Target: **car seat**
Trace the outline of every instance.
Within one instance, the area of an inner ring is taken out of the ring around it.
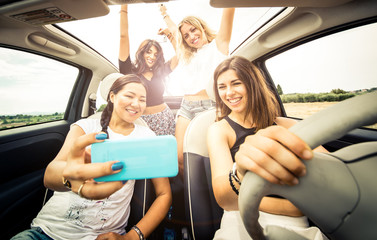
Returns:
[[[208,127],[215,121],[216,113],[216,109],[210,109],[196,116],[189,125],[186,132],[183,145],[184,163],[184,184],[185,206],[186,216],[191,224],[191,231],[193,239],[212,239],[217,229],[219,229],[223,211],[217,203],[214,196],[211,181],[211,172],[206,140]]]

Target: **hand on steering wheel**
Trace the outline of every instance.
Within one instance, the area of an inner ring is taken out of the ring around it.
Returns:
[[[306,172],[306,168],[300,159],[308,160],[313,157],[313,153],[306,143],[287,129],[283,127],[275,125],[259,131],[255,135],[251,135],[246,138],[236,155],[237,171],[239,173],[241,180],[247,171],[251,171],[272,183],[279,184],[295,185],[299,182],[297,177],[305,176]]]
[[[288,133],[283,129],[272,127],[258,133],[252,138],[246,140],[243,152],[250,151],[250,153],[246,153],[236,156],[237,164],[243,179],[240,189],[238,203],[241,217],[246,228],[252,239],[282,239],[301,239],[302,237],[289,230],[276,226],[269,226],[263,229],[258,222],[259,214],[259,204],[264,196],[274,194],[282,196],[289,200],[327,234],[342,239],[355,239],[354,231],[360,239],[373,239],[376,235],[375,227],[377,208],[373,207],[377,199],[374,189],[375,173],[369,169],[376,169],[376,150],[377,142],[368,142],[351,145],[331,154],[315,153],[312,161],[303,161],[307,169],[307,173],[296,186],[281,186],[271,183],[292,183],[292,179],[304,173],[304,168],[299,164],[294,167],[287,161],[297,162],[298,158],[309,159],[309,153],[304,149],[315,148],[325,143],[338,139],[355,128],[375,124],[377,117],[377,92],[371,92],[344,101],[313,115],[290,128]],[[365,213],[372,217],[367,221],[355,226]],[[309,146],[304,145],[292,146],[292,144],[300,144],[300,138]],[[261,171],[261,166],[265,167],[266,171]],[[284,155],[288,160],[281,159]],[[288,149],[293,153],[287,154]],[[280,160],[270,161],[279,158]],[[251,163],[251,167],[246,165]]]

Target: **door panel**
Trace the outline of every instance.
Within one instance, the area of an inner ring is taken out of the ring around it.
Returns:
[[[1,233],[0,239],[8,239],[17,233],[31,227],[30,223],[40,210],[42,206],[46,189],[43,184],[43,177],[45,169],[48,164],[56,155],[60,149],[69,130],[70,123],[66,121],[58,121],[60,122],[42,124],[35,126],[26,127],[4,131],[0,133],[0,162],[1,166],[0,171],[0,220],[3,230]],[[16,132],[16,134],[10,134]]]

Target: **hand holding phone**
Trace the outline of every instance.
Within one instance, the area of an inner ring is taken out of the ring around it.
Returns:
[[[158,136],[139,138],[129,138],[118,140],[113,140],[109,139],[104,141],[104,142],[92,144],[91,153],[92,163],[99,163],[116,160],[124,163],[124,165],[122,170],[118,173],[93,179],[98,182],[109,181],[121,181],[133,179],[140,179],[164,177],[175,177],[178,173],[177,143],[174,136],[166,135]]]

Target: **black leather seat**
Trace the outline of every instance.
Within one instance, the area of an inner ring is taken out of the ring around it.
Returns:
[[[216,113],[214,109],[203,112],[195,117],[191,122],[187,129],[184,141],[183,149],[184,155],[184,185],[185,205],[186,215],[191,224],[191,231],[193,239],[201,239],[205,240],[212,239],[217,229],[219,229],[223,210],[217,203],[214,197],[211,181],[211,172],[206,141],[208,128],[215,120]]]
[[[135,183],[134,191],[133,196],[131,200],[131,210],[129,218],[127,227],[126,228],[128,232],[132,227],[133,226],[138,223],[148,210],[149,208],[152,204],[155,198],[155,194],[153,184],[151,180],[152,179],[145,179],[143,180],[136,180]]]

